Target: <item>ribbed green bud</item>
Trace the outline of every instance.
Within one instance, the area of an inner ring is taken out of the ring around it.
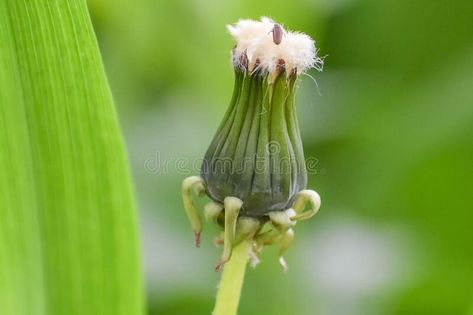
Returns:
[[[234,93],[229,107],[205,155],[201,171],[201,175],[206,183],[207,193],[213,200],[223,204],[225,197],[232,196],[243,200],[243,205],[240,211],[240,216],[261,217],[272,211],[282,211],[290,207],[295,194],[307,187],[307,173],[296,112],[295,97],[297,75],[295,71],[287,76],[283,63],[278,66],[278,70],[269,74],[262,74],[257,71],[251,72],[236,66]]]

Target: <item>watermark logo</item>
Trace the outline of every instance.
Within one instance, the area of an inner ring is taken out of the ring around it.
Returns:
[[[207,172],[223,173],[228,174],[243,174],[249,172],[259,173],[263,174],[268,172],[282,174],[292,173],[302,171],[298,168],[305,168],[308,174],[319,174],[319,159],[315,157],[307,157],[303,162],[297,161],[294,153],[288,150],[294,150],[289,147],[282,151],[280,144],[274,141],[268,143],[264,152],[251,155],[247,155],[237,152],[231,157],[218,157],[207,160],[200,158],[193,158],[178,156],[165,156],[160,150],[156,151],[154,155],[147,158],[144,162],[144,168],[147,173],[152,174],[168,174],[172,173],[182,175],[186,175],[199,174],[202,167]]]

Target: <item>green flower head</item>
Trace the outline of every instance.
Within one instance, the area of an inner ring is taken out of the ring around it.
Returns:
[[[314,41],[307,35],[284,30],[282,26],[267,18],[260,21],[242,20],[227,28],[237,43],[232,52],[232,59],[235,71],[235,83],[233,95],[228,109],[204,157],[200,177],[195,176],[185,179],[183,186],[184,204],[196,235],[197,245],[202,227],[190,194],[191,188],[201,194],[205,194],[212,200],[204,209],[205,216],[223,227],[223,233],[216,243],[224,243],[224,252],[217,269],[230,259],[232,248],[243,240],[250,239],[253,243],[253,258],[265,245],[278,244],[282,255],[294,238],[292,228],[297,221],[311,217],[319,209],[320,199],[317,193],[306,189],[307,175],[302,144],[296,112],[295,97],[299,75],[310,68],[322,69],[323,62],[317,55]],[[305,204],[310,202],[310,209],[304,212]],[[281,265],[287,266],[281,256]]]

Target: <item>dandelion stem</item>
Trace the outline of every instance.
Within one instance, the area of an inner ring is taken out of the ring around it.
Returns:
[[[212,315],[236,315],[239,303],[243,281],[248,260],[250,241],[244,241],[233,249],[233,253],[231,259],[225,264],[218,290],[215,307]]]

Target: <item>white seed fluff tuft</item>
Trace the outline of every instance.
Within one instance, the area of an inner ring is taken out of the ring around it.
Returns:
[[[276,44],[273,40],[273,29],[276,22],[266,17],[262,17],[260,21],[246,19],[240,20],[236,23],[232,25],[227,25],[227,29],[236,42],[236,46],[233,51],[233,65],[236,67],[246,67],[246,57],[248,62],[248,69],[252,71],[257,69],[262,71],[271,73],[275,71],[280,60],[284,61],[286,71],[289,75],[294,69],[299,74],[311,68],[315,68],[321,72],[323,65],[323,60],[317,56],[317,52],[314,40],[307,35],[302,33],[289,31],[282,28],[283,33],[281,44]]]

